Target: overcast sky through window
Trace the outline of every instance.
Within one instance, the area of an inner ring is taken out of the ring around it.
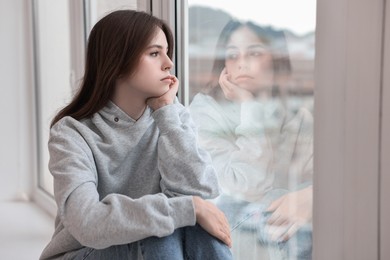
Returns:
[[[223,10],[235,17],[239,19],[248,20],[252,20],[261,25],[270,25],[280,29],[288,29],[297,34],[304,34],[315,30],[316,12],[316,0],[242,0],[238,1],[234,0],[189,0],[189,6],[196,5],[201,5]]]

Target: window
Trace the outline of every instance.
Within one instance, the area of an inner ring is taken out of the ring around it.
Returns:
[[[93,25],[107,12],[119,9],[136,9],[148,11],[148,1],[126,0],[84,0],[75,1],[59,0],[54,2],[50,0],[33,0],[35,71],[36,87],[37,124],[38,146],[38,185],[40,190],[49,195],[53,195],[53,180],[48,168],[49,155],[47,146],[51,121],[57,112],[64,106],[69,103],[73,95],[77,90],[82,78],[86,38],[85,31],[89,33]]]
[[[298,4],[287,0],[253,2],[249,0],[227,2],[223,1],[188,0],[188,4],[182,4],[178,17],[188,22],[188,30],[177,47],[187,50],[186,55],[180,59],[188,69],[181,81],[185,82],[183,102],[187,104],[198,127],[200,144],[210,152],[216,170],[220,180],[222,195],[214,201],[226,214],[231,225],[233,240],[233,252],[235,259],[280,259],[287,254],[293,259],[301,259],[302,254],[311,254],[312,236],[311,214],[313,162],[313,121],[316,0],[307,0]],[[266,209],[279,198],[284,198],[284,202],[277,207],[272,216]],[[281,242],[285,231],[294,234],[285,244]],[[293,213],[302,213],[303,222],[290,218]],[[306,206],[298,210],[298,200]],[[272,220],[276,221],[273,226],[266,223]]]
[[[153,6],[153,14],[167,19],[173,28],[177,24],[176,35],[178,40],[176,69],[178,69],[182,87],[180,91],[182,100],[189,106],[211,75],[212,61],[204,59],[197,49],[202,45],[204,53],[214,52],[217,36],[211,35],[208,43],[197,30],[210,24],[213,18],[216,25],[221,21],[212,16],[208,16],[209,20],[194,17],[193,9],[197,6],[222,11],[238,18],[238,10],[245,10],[244,20],[255,20],[251,14],[252,9],[256,11],[256,16],[261,18],[262,8],[274,17],[283,16],[301,21],[313,27],[308,32],[316,30],[316,36],[306,49],[316,53],[315,102],[307,86],[314,85],[312,72],[308,73],[313,67],[310,59],[299,60],[298,55],[291,62],[292,74],[288,85],[289,95],[295,95],[288,105],[293,108],[303,105],[311,109],[314,102],[316,121],[315,133],[316,177],[314,184],[315,203],[314,230],[315,259],[377,259],[380,250],[382,259],[386,259],[389,251],[386,247],[388,224],[388,207],[384,207],[386,195],[385,187],[389,180],[387,170],[389,165],[386,161],[389,144],[385,134],[389,128],[388,118],[388,72],[389,57],[387,45],[382,42],[383,32],[387,32],[385,43],[389,40],[389,26],[382,28],[384,21],[388,24],[389,7],[384,0],[363,1],[333,0],[318,0],[318,23],[314,29],[315,2],[275,1],[281,9],[268,9],[268,1],[232,1],[236,7],[233,12],[228,9],[229,1],[203,1],[188,0],[171,1],[155,0],[147,1],[137,0],[137,8],[144,10],[159,2],[161,10]],[[76,48],[84,49],[85,40],[84,25],[84,9],[79,7],[80,17],[75,26],[68,24],[76,20],[71,19],[75,14],[66,2],[76,3],[97,14],[87,19],[92,25],[103,11],[97,11],[97,4],[82,0],[70,1],[59,0],[54,3],[49,0],[33,0],[34,22],[35,60],[39,148],[39,186],[50,194],[52,185],[47,168],[47,146],[48,126],[57,109],[69,101],[75,79],[81,77],[82,68],[77,70],[72,64],[81,64],[74,61],[75,57],[84,57],[74,52]],[[239,246],[234,249],[239,256],[243,253],[269,255],[268,244],[257,244],[254,231],[246,228],[250,222],[242,221],[233,232],[233,237]],[[304,45],[285,35],[290,57]],[[74,29],[83,28],[82,43],[76,43],[73,38]],[[257,24],[270,25],[287,33],[287,26],[265,21]],[[382,47],[387,54],[383,68],[381,64]],[[191,32],[187,30],[189,22],[197,24]],[[382,121],[381,141],[379,137],[379,117]],[[177,13],[171,13],[169,7],[174,3]],[[302,15],[303,8],[311,9],[308,15]],[[255,215],[248,215],[248,220],[252,220]],[[300,37],[307,34],[296,32]],[[379,160],[382,168],[378,170]],[[239,230],[240,239],[236,239]],[[360,54],[364,48],[365,55]],[[290,6],[291,2],[298,6]],[[385,9],[387,17],[383,17]],[[168,10],[168,17],[164,11]]]
[[[72,92],[71,87],[71,50],[70,27],[70,14],[68,1],[64,0],[55,1],[45,0],[37,0],[33,2],[34,4],[34,25],[35,59],[36,85],[37,108],[38,146],[39,151],[38,156],[39,160],[38,165],[38,183],[40,188],[49,194],[53,193],[52,177],[48,170],[48,161],[49,157],[47,147],[49,133],[50,123],[56,112],[70,100]]]
[[[141,10],[145,10],[146,8],[147,1],[127,0],[85,0],[87,8],[87,31],[89,32],[97,21],[106,14],[114,10],[124,9]]]

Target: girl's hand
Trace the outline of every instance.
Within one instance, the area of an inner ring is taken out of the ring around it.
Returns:
[[[177,94],[179,84],[179,80],[174,76],[171,77],[172,82],[169,87],[168,91],[162,95],[158,97],[149,98],[146,102],[148,106],[152,108],[154,111],[164,106],[168,105],[173,104],[176,97],[176,92]]]
[[[310,223],[312,219],[312,185],[304,189],[289,193],[276,200],[268,207],[267,211],[272,212],[267,224],[269,225],[270,229],[270,235],[272,240],[286,241],[294,235],[296,231],[304,225]]]
[[[226,99],[230,100],[231,101],[242,102],[253,99],[253,94],[247,90],[241,88],[233,83],[229,80],[229,75],[225,67],[220,74],[219,83],[224,94]]]
[[[230,229],[228,222],[223,212],[219,209],[212,203],[202,199],[202,198],[194,196],[193,201],[195,208],[197,223],[206,231],[213,236],[217,238],[230,247],[232,246],[232,242],[231,238]]]

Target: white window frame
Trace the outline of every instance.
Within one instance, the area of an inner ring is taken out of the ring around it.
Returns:
[[[380,183],[380,125],[381,115],[380,98],[382,87],[382,59],[384,8],[385,0],[317,0],[316,72],[314,150],[314,259],[389,259],[389,256],[379,256],[379,222],[379,217],[380,203],[379,199]]]
[[[390,259],[390,248],[388,244],[390,240],[390,204],[388,200],[390,196],[390,162],[389,158],[390,154],[390,79],[390,2],[385,3],[385,15],[384,24],[383,61],[383,69],[382,71],[383,79],[381,96],[382,96],[381,105],[382,103],[381,117],[382,121],[381,126],[381,139],[380,176],[380,230],[380,260]]]
[[[32,114],[33,120],[32,130],[33,128],[34,137],[32,140],[33,152],[32,156],[34,162],[32,172],[34,177],[31,198],[36,204],[47,212],[52,216],[55,216],[57,207],[53,198],[53,196],[43,189],[39,181],[42,170],[45,165],[41,165],[41,156],[43,147],[41,147],[40,140],[40,135],[38,127],[38,123],[40,110],[39,109],[40,105],[38,104],[39,100],[40,82],[39,74],[40,66],[38,42],[39,29],[36,27],[37,17],[35,17],[38,13],[37,4],[35,0],[30,0],[27,4],[30,16],[30,25],[29,29],[31,42],[30,46],[30,50],[33,61],[32,70],[32,77],[34,81],[33,88],[34,86],[32,98],[33,108]]]

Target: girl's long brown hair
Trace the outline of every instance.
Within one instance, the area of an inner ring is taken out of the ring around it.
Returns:
[[[91,32],[88,41],[84,77],[80,88],[70,103],[57,113],[51,123],[51,127],[62,118],[66,116],[70,116],[77,120],[90,117],[105,106],[114,93],[115,83],[118,78],[134,73],[143,52],[155,35],[158,28],[162,29],[167,39],[168,45],[168,55],[172,60],[174,42],[172,33],[168,26],[161,20],[151,15],[144,12],[129,10],[120,10],[109,14],[96,23]]]

